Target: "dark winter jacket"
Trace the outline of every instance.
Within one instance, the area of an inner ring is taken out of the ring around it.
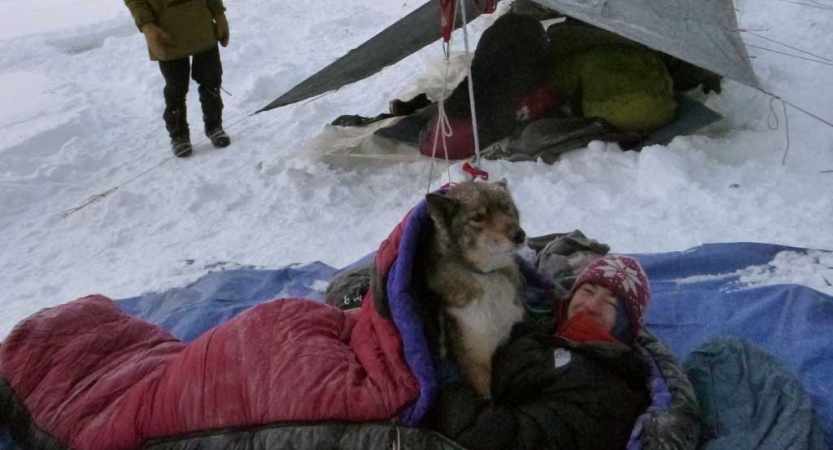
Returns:
[[[648,364],[651,373],[646,381],[650,393],[651,405],[637,420],[627,446],[628,450],[692,450],[696,448],[701,434],[700,410],[691,381],[671,351],[647,330],[643,329],[637,337],[634,347]],[[555,281],[556,291],[561,297],[570,290],[578,272],[583,268],[588,257],[606,254],[609,247],[594,240],[587,239],[579,230],[570,233],[546,235],[529,239],[530,245],[537,253],[536,263],[539,271],[548,275]],[[540,322],[550,320],[558,308],[557,304],[537,303],[530,311],[529,317]]]
[[[171,60],[190,56],[212,48],[217,45],[218,41],[213,17],[226,11],[222,0],[124,0],[132,15],[136,25],[139,29],[147,23],[155,23],[171,37],[172,43],[167,59]],[[158,59],[150,51],[151,60]]]
[[[649,386],[652,403],[646,412],[639,417],[628,445],[628,450],[693,450],[697,447],[701,434],[700,408],[691,382],[680,364],[668,348],[650,333],[643,329],[637,337],[636,347],[649,363],[651,374],[649,378]]]
[[[493,361],[492,403],[482,400],[465,384],[456,384],[442,390],[436,413],[438,429],[470,450],[513,449],[572,449],[621,450],[626,446],[637,418],[645,411],[650,403],[646,381],[649,375],[649,368],[636,351],[622,344],[597,342],[578,344],[553,336],[552,332],[539,325],[522,324],[514,329],[512,341],[497,352]]]

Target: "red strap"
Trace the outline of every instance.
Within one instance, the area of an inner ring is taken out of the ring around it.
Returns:
[[[483,179],[484,181],[488,181],[489,177],[489,173],[467,162],[462,166],[462,170],[466,172],[471,176],[473,181],[479,177]]]
[[[444,42],[448,43],[454,28],[457,0],[438,0],[440,4],[440,16],[441,32]],[[481,0],[472,0],[473,8],[481,14],[490,14],[494,12],[496,8],[496,0],[485,0],[485,6],[481,8],[479,1]]]
[[[452,33],[454,29],[455,16],[456,10],[456,0],[438,0],[440,4],[440,16],[441,32],[444,42],[449,42]]]

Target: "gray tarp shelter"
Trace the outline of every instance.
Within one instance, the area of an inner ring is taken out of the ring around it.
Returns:
[[[709,70],[715,73],[759,89],[759,82],[753,70],[745,47],[740,37],[732,0],[531,0],[536,3],[597,27],[613,32],[654,49]],[[439,0],[430,1],[265,106],[258,113],[314,97],[368,77],[397,62],[440,38],[440,19]],[[472,7],[470,1],[465,1],[468,20],[474,19],[478,14]]]

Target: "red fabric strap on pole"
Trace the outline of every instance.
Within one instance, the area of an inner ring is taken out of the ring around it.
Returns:
[[[444,42],[449,42],[452,33],[454,29],[455,16],[456,10],[456,0],[438,0],[440,4],[441,18],[440,16],[441,32]]]

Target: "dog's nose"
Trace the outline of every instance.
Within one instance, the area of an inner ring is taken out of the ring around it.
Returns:
[[[512,242],[516,243],[517,244],[521,244],[525,242],[526,236],[526,235],[523,229],[519,228],[512,234],[511,238]]]

